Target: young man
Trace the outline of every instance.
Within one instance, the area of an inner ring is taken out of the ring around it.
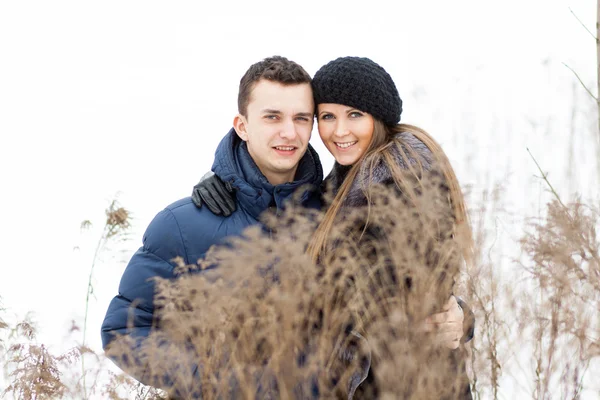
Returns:
[[[145,384],[167,388],[176,385],[170,376],[165,376],[159,383],[145,372],[144,360],[136,359],[136,350],[156,327],[154,302],[155,286],[152,278],[174,279],[175,258],[180,257],[186,265],[197,263],[212,245],[221,243],[224,238],[240,234],[246,227],[258,223],[259,215],[271,207],[281,208],[285,200],[301,187],[309,187],[300,198],[305,207],[320,207],[320,194],[318,190],[323,178],[322,168],[317,153],[309,144],[313,123],[314,105],[309,75],[299,64],[276,55],[252,65],[241,79],[238,96],[238,114],[234,117],[233,126],[218,146],[211,171],[237,193],[235,200],[236,210],[229,216],[215,215],[206,208],[197,208],[189,197],[173,203],[157,214],[143,235],[143,245],[132,257],[121,279],[119,293],[110,304],[102,326],[103,348],[107,348],[117,335],[126,335],[133,340],[131,357],[112,357],[116,364]],[[194,370],[203,360],[187,360],[194,363]]]

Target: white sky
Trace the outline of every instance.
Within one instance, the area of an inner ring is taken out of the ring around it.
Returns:
[[[239,79],[250,64],[277,53],[301,63],[311,75],[327,61],[343,55],[369,56],[392,74],[404,101],[403,121],[421,126],[439,140],[455,166],[461,182],[479,192],[503,181],[511,209],[523,215],[535,208],[541,191],[534,165],[526,151],[527,145],[561,190],[580,190],[587,196],[595,194],[592,130],[595,122],[593,104],[563,62],[575,69],[595,94],[595,42],[571,14],[569,6],[591,30],[595,25],[595,0],[432,1],[333,1],[289,2],[239,1],[235,2],[77,1],[25,1],[0,3],[0,195],[2,259],[0,281],[0,298],[10,314],[21,316],[32,310],[40,324],[41,340],[62,349],[73,344],[63,339],[72,319],[82,322],[89,266],[105,208],[118,191],[121,204],[133,212],[135,219],[130,241],[105,254],[95,273],[95,298],[91,305],[89,345],[100,350],[100,325],[127,261],[141,242],[142,233],[153,216],[171,202],[188,195],[200,176],[211,168],[215,146],[230,127],[235,112]],[[569,126],[575,112],[575,178],[566,179]],[[314,133],[312,140],[328,173],[333,161]],[[82,235],[78,225],[89,218],[97,229]]]

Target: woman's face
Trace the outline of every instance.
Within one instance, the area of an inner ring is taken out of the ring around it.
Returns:
[[[317,117],[319,134],[323,142],[339,164],[344,165],[351,165],[357,162],[366,151],[371,141],[374,130],[374,119],[370,114],[351,107],[339,104],[332,104],[328,103],[318,105]]]

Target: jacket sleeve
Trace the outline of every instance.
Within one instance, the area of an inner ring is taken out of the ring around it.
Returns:
[[[154,304],[155,284],[153,278],[174,279],[175,257],[181,256],[187,264],[187,257],[181,233],[176,219],[170,210],[166,209],[158,214],[149,225],[143,237],[143,245],[133,256],[129,262],[122,276],[119,286],[118,295],[114,297],[108,308],[101,330],[103,348],[107,350],[109,346],[117,336],[123,335],[130,339],[127,343],[129,348],[124,351],[127,355],[106,354],[122,369],[144,384],[165,388],[173,386],[173,378],[168,376],[161,377],[160,382],[156,382],[148,372],[148,367],[140,356],[140,349],[144,341],[155,328],[156,317]],[[187,367],[195,374],[197,370],[196,360],[189,358]]]

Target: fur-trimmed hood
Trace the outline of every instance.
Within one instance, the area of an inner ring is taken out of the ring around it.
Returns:
[[[381,184],[388,185],[393,183],[393,179],[391,171],[383,162],[378,162],[371,174],[367,169],[366,165],[362,165],[358,176],[353,183],[351,188],[344,202],[344,206],[350,206],[355,207],[367,205],[367,200],[363,192],[362,188],[372,184]],[[433,162],[433,155],[429,148],[421,141],[409,132],[401,132],[395,136],[401,140],[403,149],[411,165],[417,165],[417,160],[411,156],[415,152],[419,157],[422,166],[425,171],[431,170]],[[335,161],[332,170],[326,178],[323,185],[323,191],[332,190],[334,195],[337,193],[351,167],[341,165]],[[392,147],[394,157],[400,168],[408,170],[408,166],[396,146]],[[412,152],[408,150],[408,147],[412,148]]]

